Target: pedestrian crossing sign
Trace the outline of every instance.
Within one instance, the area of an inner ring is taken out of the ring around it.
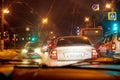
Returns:
[[[108,12],[108,20],[117,20],[117,16],[116,12]]]

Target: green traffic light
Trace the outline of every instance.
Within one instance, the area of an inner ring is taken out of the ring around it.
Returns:
[[[31,36],[30,41],[34,42],[37,41],[37,37],[35,36]]]
[[[118,25],[119,24],[115,23],[113,25],[113,32],[116,33],[117,33],[118,29]]]

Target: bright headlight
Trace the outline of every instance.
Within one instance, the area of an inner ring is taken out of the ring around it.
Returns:
[[[40,48],[37,48],[33,51],[36,53],[40,53],[41,52]]]
[[[27,53],[29,51],[27,49],[23,49],[22,52],[23,53]]]

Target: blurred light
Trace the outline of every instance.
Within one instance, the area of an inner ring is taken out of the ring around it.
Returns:
[[[95,33],[96,33],[100,32],[96,30]]]
[[[117,27],[117,24],[112,25],[115,27]]]
[[[48,22],[48,18],[43,18],[42,20],[42,24],[47,24]]]
[[[25,40],[23,37],[22,40]]]
[[[109,9],[111,8],[111,4],[108,3],[104,6]]]
[[[85,22],[89,22],[89,17],[85,17],[85,21],[84,19]]]
[[[7,9],[3,9],[3,13],[8,14],[9,12],[9,10]]]
[[[116,22],[114,25],[113,23],[113,29],[114,31],[118,30],[118,27]]]
[[[53,38],[56,38],[56,36],[53,36]]]
[[[87,40],[89,38],[85,37],[83,39]]]
[[[27,26],[26,31],[30,31],[30,28],[28,27]]]
[[[41,52],[40,48],[37,48],[33,51],[36,53],[40,53]]]
[[[41,48],[45,51],[49,48],[47,47],[49,46],[45,45]]]
[[[53,34],[52,30],[50,33],[51,34]]]
[[[112,29],[114,30],[117,30],[118,28],[116,26]]]
[[[22,52],[23,53],[27,53],[29,51],[27,49],[23,49]]]
[[[18,38],[16,38],[16,41],[18,41]]]
[[[30,41],[34,42],[37,41],[37,36],[31,36],[30,39]]]

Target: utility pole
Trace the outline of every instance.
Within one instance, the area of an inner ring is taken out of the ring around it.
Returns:
[[[0,46],[1,46],[1,50],[4,50],[4,11],[3,13],[4,5],[4,0],[2,0],[2,1],[1,14],[1,42],[0,40],[1,45]]]

